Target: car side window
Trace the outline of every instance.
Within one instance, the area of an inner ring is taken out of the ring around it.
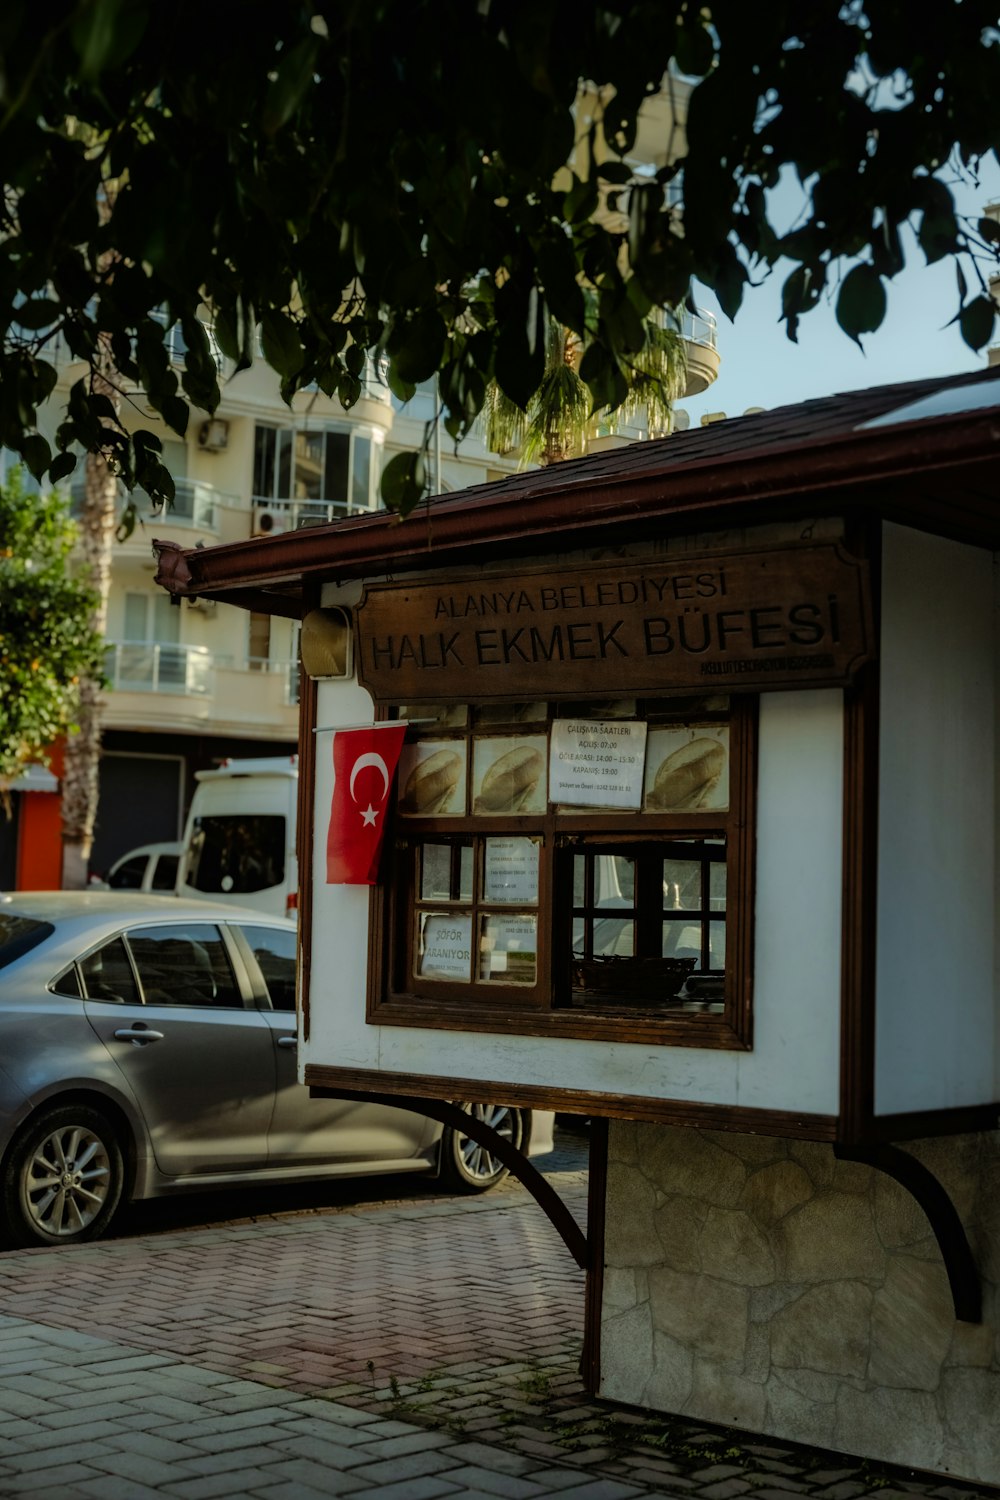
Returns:
[[[119,936],[78,962],[87,998],[115,1003],[138,1005],[140,1001],[133,972],[124,943]]]
[[[152,889],[156,891],[173,892],[175,888],[179,861],[178,856],[174,855],[161,854],[158,859],[153,872]]]
[[[296,933],[275,928],[247,926],[242,929],[262,972],[272,1007],[275,1011],[294,1012],[296,1007]]]
[[[78,970],[75,964],[70,966],[59,975],[52,983],[50,987],[53,993],[64,997],[75,998],[83,998],[83,991]]]
[[[130,859],[109,874],[107,883],[111,889],[132,890],[140,891],[146,870],[148,856],[142,855]]]
[[[192,923],[133,928],[128,932],[128,943],[137,971],[146,1004],[207,1007],[243,1008],[243,1002],[220,930],[215,925]]]

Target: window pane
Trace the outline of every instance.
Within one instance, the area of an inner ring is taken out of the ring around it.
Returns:
[[[149,857],[145,854],[128,860],[109,874],[107,885],[112,889],[140,890],[147,866]]]
[[[327,431],[325,435],[326,441],[325,463],[323,487],[323,498],[334,502],[347,503],[350,497],[348,488],[349,472],[350,434],[334,431]]]
[[[146,927],[131,930],[128,938],[146,1003],[157,1005],[242,1007],[242,998],[238,991],[221,934],[217,926],[197,923]]]
[[[284,878],[285,846],[285,818],[280,815],[248,815],[209,816],[196,819],[189,851],[188,884],[206,894],[251,894],[279,884]]]
[[[371,439],[356,435],[354,439],[353,454],[353,464],[351,476],[351,503],[355,508],[368,509],[370,503]]]
[[[581,918],[574,918],[572,926],[572,950],[574,954],[582,956],[585,950],[585,921]]]
[[[61,996],[76,998],[82,998],[82,992],[79,977],[75,965],[68,969],[54,981],[51,987],[54,992]]]
[[[265,498],[273,498],[275,494],[275,429],[257,425],[255,429],[254,452],[253,495]]]
[[[54,932],[53,924],[10,913],[0,912],[0,968],[5,967],[38,945]]]
[[[634,932],[634,923],[629,917],[619,916],[600,916],[593,922],[592,945],[593,956],[633,956],[635,947]]]
[[[295,433],[295,463],[294,486],[292,498],[303,500],[318,500],[322,497],[323,449],[323,433],[300,432]]]
[[[725,966],[726,944],[726,925],[720,921],[711,921],[709,925],[710,957],[710,967],[714,970],[723,970]]]
[[[424,901],[450,901],[455,900],[470,901],[472,897],[473,875],[473,853],[471,845],[457,846],[450,844],[424,844],[421,849],[421,874],[420,899]]]
[[[668,859],[663,862],[663,904],[665,909],[697,911],[701,909],[702,901],[701,864],[696,861]]]
[[[294,434],[288,430],[282,430],[277,433],[277,453],[276,492],[274,498],[291,499],[293,495],[292,481],[293,443]]]
[[[147,640],[147,612],[148,602],[145,594],[127,593],[125,597],[124,620],[124,637],[126,641],[141,642]]]
[[[635,862],[625,855],[594,855],[595,872],[594,887],[594,900],[597,907],[633,906],[635,897]]]
[[[271,928],[250,926],[242,929],[260,967],[273,1010],[294,1013],[296,1006],[296,937],[294,933]]]
[[[537,921],[534,914],[484,916],[481,924],[479,950],[479,980],[516,984],[534,984],[536,979]]]
[[[179,861],[177,855],[160,855],[155,867],[152,884],[153,891],[165,891],[173,892],[175,888]]]
[[[573,855],[573,908],[579,908],[584,906],[586,898],[586,855]]]
[[[521,837],[498,837],[485,840],[484,864],[483,900],[490,903],[503,904],[537,904],[539,891],[539,840]]]
[[[713,862],[709,868],[710,908],[714,911],[726,911],[726,864]]]
[[[87,995],[90,999],[136,1005],[140,1003],[131,966],[122,939],[116,938],[96,952],[89,955],[79,963]]]
[[[692,957],[697,960],[696,967],[701,968],[702,946],[701,925],[690,921],[673,919],[663,922],[662,953],[664,957]]]
[[[471,979],[472,915],[463,913],[422,913],[419,918],[417,973],[422,977],[467,982]]]

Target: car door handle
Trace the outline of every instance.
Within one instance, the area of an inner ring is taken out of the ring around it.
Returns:
[[[148,1042],[164,1040],[164,1033],[139,1026],[134,1028],[125,1028],[114,1031],[114,1036],[116,1040],[141,1044]]]
[[[277,1038],[277,1046],[280,1048],[287,1048],[289,1049],[297,1047],[297,1036],[289,1035],[284,1035]]]

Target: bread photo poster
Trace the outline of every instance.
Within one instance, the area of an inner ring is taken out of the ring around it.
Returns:
[[[644,807],[650,812],[665,812],[726,810],[729,804],[729,732],[727,726],[688,726],[683,728],[653,729],[649,732],[646,761]]]
[[[473,773],[473,813],[478,815],[532,814],[545,812],[548,798],[546,774],[548,740],[544,735],[513,739],[509,737],[492,737],[477,739],[475,743]]]
[[[464,816],[467,766],[467,752],[464,740],[426,741],[404,745],[399,762],[399,812],[411,816]]]

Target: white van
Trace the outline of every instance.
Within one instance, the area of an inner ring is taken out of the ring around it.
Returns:
[[[145,893],[175,894],[180,856],[184,846],[178,842],[161,842],[140,846],[127,852],[111,866],[103,880],[91,879],[88,889],[133,890]]]
[[[293,914],[297,906],[298,884],[296,841],[298,774],[297,756],[225,761],[218,769],[196,772],[197,784],[187,821],[176,891],[181,896],[222,901],[282,916]]]

